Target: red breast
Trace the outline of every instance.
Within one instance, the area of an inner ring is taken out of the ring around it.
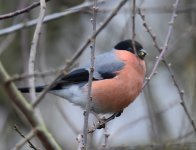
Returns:
[[[95,112],[107,113],[108,112],[117,112],[122,110],[135,100],[135,99],[139,94],[141,92],[144,78],[146,69],[145,68],[145,62],[137,57],[133,54],[127,51],[121,50],[117,50],[119,51],[115,51],[115,53],[121,61],[122,60],[125,64],[125,65],[122,70],[118,71],[118,75],[115,77],[111,79],[107,79],[99,81],[93,81],[92,86],[93,108]]]

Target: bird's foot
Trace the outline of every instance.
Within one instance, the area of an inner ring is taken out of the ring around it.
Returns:
[[[123,110],[120,111],[113,114],[109,117],[108,118],[102,117],[104,118],[99,119],[99,124],[97,128],[98,129],[100,129],[105,128],[105,124],[110,121],[116,118],[117,117],[118,117],[122,114]]]
[[[123,110],[121,111],[120,111],[111,115],[111,116],[107,118],[103,117],[101,119],[97,114],[95,115],[95,113],[93,113],[97,119],[99,121],[93,128],[88,131],[88,133],[93,133],[96,129],[100,129],[105,128],[106,123],[107,123],[112,120],[116,118],[117,117],[118,117],[122,114]]]

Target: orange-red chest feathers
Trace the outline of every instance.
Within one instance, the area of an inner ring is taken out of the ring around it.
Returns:
[[[137,57],[133,54],[127,51],[121,50],[117,50],[119,51],[115,51],[115,53],[121,61],[123,61],[125,64],[122,70],[118,71],[118,75],[111,79],[107,79],[99,81],[94,81],[92,84],[92,95],[93,99],[92,108],[96,112],[117,112],[122,110],[130,104],[138,96],[141,91],[145,74],[146,69],[145,68],[145,62]]]

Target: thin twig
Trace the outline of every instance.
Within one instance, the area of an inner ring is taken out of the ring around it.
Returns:
[[[90,108],[92,101],[91,91],[92,85],[93,76],[94,68],[95,51],[96,37],[93,37],[91,40],[91,47],[90,45],[91,51],[91,57],[90,61],[91,60],[89,73],[88,88],[88,102],[87,102],[85,111],[84,116],[85,114],[84,119],[83,136],[83,141],[84,149],[87,149],[87,144],[88,140],[87,142],[88,128],[88,122],[89,118]],[[96,18],[97,8],[98,10],[97,5],[97,0],[94,0],[93,11],[93,15],[91,19],[91,21],[93,28],[93,34],[95,34],[96,30]]]
[[[24,13],[27,13],[31,10],[39,6],[40,5],[40,1],[36,2],[34,2],[30,5],[24,8],[17,10],[13,12],[7,13],[9,14],[0,15],[0,20],[11,18]],[[46,2],[50,1],[51,0],[46,0]]]
[[[143,87],[145,87],[145,85],[149,82],[152,77],[156,72],[158,66],[163,57],[163,56],[166,52],[168,49],[168,44],[170,40],[171,35],[173,28],[174,21],[177,16],[176,12],[179,1],[180,0],[176,0],[174,4],[173,5],[174,8],[173,11],[171,19],[169,23],[169,27],[166,37],[163,48],[160,53],[157,59],[157,61],[156,61],[150,74],[146,79],[147,79],[146,82],[145,82]]]
[[[93,3],[94,2],[85,1],[85,2],[79,5],[69,8],[62,12],[56,13],[54,13],[50,15],[45,16],[44,21],[43,19],[43,23],[44,23],[58,19],[59,19],[67,15],[85,10],[91,7],[92,7]],[[31,27],[36,25],[38,21],[38,19],[34,19],[29,21],[28,22],[16,24],[9,27],[7,27],[3,29],[0,30],[0,36],[9,34],[17,31],[27,27]],[[102,2],[103,4],[103,0],[102,0],[97,1],[101,4]]]
[[[35,60],[37,49],[38,42],[41,31],[42,24],[45,14],[46,7],[46,3],[45,0],[40,0],[40,12],[37,24],[35,30],[31,46],[30,52],[29,63],[28,70],[29,74],[34,74],[35,64]],[[31,78],[29,78],[29,86],[30,94],[32,102],[34,102],[36,100],[35,83],[35,78],[33,77]]]
[[[9,80],[5,81],[5,84],[11,82],[13,82],[25,79],[26,78],[36,77],[40,77],[42,78],[47,76],[51,76],[55,74],[59,74],[60,72],[64,70],[65,69],[62,69],[58,68],[60,69],[56,69],[40,72],[34,72],[34,74],[23,73],[23,74],[18,75],[16,74],[12,76]]]
[[[59,79],[64,76],[64,73],[67,72],[72,65],[79,57],[90,43],[92,39],[98,35],[108,24],[112,19],[124,5],[128,0],[122,0],[118,5],[113,11],[110,15],[96,31],[91,37],[87,39],[87,40],[82,46],[80,49],[78,49],[71,59],[67,62],[65,67],[64,70],[46,87],[37,99],[33,104],[33,107],[36,107],[43,98],[50,88],[54,86]]]
[[[12,150],[20,150],[23,145],[24,147],[24,144],[28,142],[31,148],[35,149],[36,150],[38,149],[36,148],[35,147],[30,141],[35,135],[36,133],[36,129],[31,130],[30,133],[29,133],[25,136],[20,132],[16,125],[14,125],[14,128],[23,138],[20,142],[16,144]]]

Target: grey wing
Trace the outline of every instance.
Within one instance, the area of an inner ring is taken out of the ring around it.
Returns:
[[[117,73],[115,72],[118,71],[122,69],[124,65],[124,63],[118,59],[113,51],[110,52],[106,53],[105,53],[97,56],[95,60],[94,67],[95,68],[94,72],[93,77],[97,79],[107,79],[115,77]],[[89,68],[90,67],[89,62],[86,66],[86,68]]]

